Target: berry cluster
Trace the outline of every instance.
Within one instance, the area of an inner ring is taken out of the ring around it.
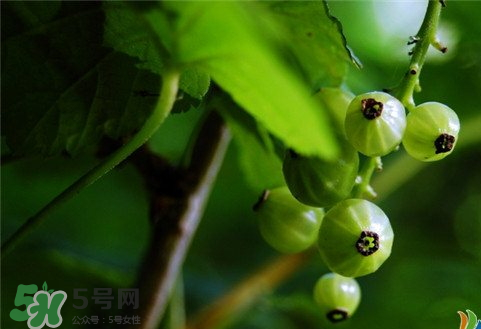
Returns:
[[[362,179],[359,168],[360,154],[369,159],[384,156],[397,149],[402,142],[408,154],[421,161],[432,161],[441,159],[451,153],[456,143],[460,125],[455,112],[443,104],[430,102],[419,105],[408,114],[400,101],[386,92],[371,92],[356,96],[339,89],[323,89],[316,96],[330,112],[340,147],[339,157],[331,161],[315,157],[304,156],[287,149],[283,163],[283,170],[286,186],[265,191],[254,208],[258,216],[260,232],[266,241],[276,250],[289,253],[303,251],[316,243],[325,265],[333,272],[320,277],[314,288],[314,297],[328,320],[335,323],[352,316],[360,301],[360,287],[354,278],[374,273],[390,255],[394,236],[388,217],[377,205],[363,198],[366,191],[359,191]]]
[[[460,126],[459,120],[455,112],[446,105],[436,102],[427,102],[417,106],[406,116],[404,107],[395,97],[383,92],[370,92],[355,97],[349,105],[345,119],[345,126],[347,138],[357,151],[367,156],[383,156],[388,154],[398,147],[401,142],[409,155],[420,161],[434,161],[442,159],[452,152],[456,144]]]

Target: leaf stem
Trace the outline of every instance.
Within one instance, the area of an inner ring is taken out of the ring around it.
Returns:
[[[413,43],[414,47],[412,51],[412,57],[409,66],[409,68],[400,84],[395,91],[395,95],[408,110],[412,110],[415,106],[413,95],[414,92],[419,85],[419,78],[421,70],[424,64],[429,46],[438,43],[436,36],[436,33],[440,15],[443,5],[441,1],[437,0],[430,0],[427,9],[423,22],[416,36],[412,37],[409,44]]]
[[[179,79],[179,73],[174,70],[164,72],[160,97],[154,111],[136,135],[123,146],[109,156],[103,161],[90,170],[52,200],[39,211],[25,222],[2,246],[1,256],[2,258],[14,249],[18,244],[24,238],[43,222],[48,215],[61,205],[72,198],[82,190],[96,181],[115,167],[146,142],[157,130],[171,110],[175,101],[178,89]]]

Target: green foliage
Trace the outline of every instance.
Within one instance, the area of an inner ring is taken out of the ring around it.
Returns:
[[[140,60],[139,67],[149,70],[154,73],[161,74],[166,65],[169,55],[163,45],[161,40],[157,40],[139,11],[131,7],[127,2],[107,2],[102,5],[105,12],[105,19],[103,32],[104,44],[118,51],[139,59]],[[162,22],[165,22],[165,18],[163,17]]]
[[[347,87],[357,94],[395,86],[404,75],[410,49],[405,44],[421,22],[403,23],[403,30],[394,36],[387,31],[396,23],[383,21],[383,13],[396,11],[399,21],[408,22],[417,12],[416,5],[361,1],[330,1],[330,13],[322,2],[161,2],[54,2],[2,1],[2,154],[25,157],[16,162],[2,164],[2,242],[38,209],[98,161],[92,154],[103,136],[126,140],[141,127],[157,102],[163,70],[174,66],[182,72],[178,99],[172,112],[148,146],[175,164],[181,163],[191,135],[209,108],[219,109],[232,131],[234,147],[230,148],[183,269],[187,315],[189,319],[219,296],[230,291],[237,282],[277,255],[260,237],[251,207],[262,189],[283,185],[280,156],[287,146],[299,152],[329,159],[337,150],[333,132],[338,129],[336,121],[329,121],[329,104],[311,95],[320,87]],[[378,204],[387,212],[397,238],[390,258],[377,273],[359,279],[364,298],[352,319],[335,327],[385,329],[459,327],[458,310],[472,309],[480,317],[480,303],[480,170],[479,98],[475,96],[481,85],[480,2],[448,1],[441,20],[454,37],[448,44],[448,53],[439,58],[428,57],[420,81],[423,92],[414,94],[416,104],[436,100],[456,110],[462,125],[456,150],[446,159],[429,165],[409,160],[403,148],[383,159],[385,171],[373,177],[391,177],[374,181],[373,188],[379,192]],[[89,188],[52,215],[39,229],[29,236],[2,263],[2,328],[25,328],[25,323],[11,323],[9,319],[17,284],[47,284],[70,295],[62,313],[68,329],[74,316],[98,314],[99,308],[92,299],[83,314],[72,307],[72,289],[135,286],[137,272],[149,243],[148,196],[141,177],[128,162]],[[276,291],[254,302],[229,322],[225,328],[323,328],[322,319],[310,293],[317,278],[328,270],[317,255]],[[356,69],[345,39],[363,61],[363,70]],[[222,93],[230,95],[228,102],[210,102]],[[65,152],[76,158],[57,156]],[[40,160],[38,155],[55,157]],[[109,315],[120,315],[113,309]]]
[[[335,154],[336,148],[323,114],[309,96],[308,90],[290,68],[285,66],[272,46],[272,42],[265,35],[256,33],[256,29],[265,29],[253,20],[263,11],[255,6],[237,3],[218,3],[206,5],[205,3],[189,3],[189,5],[170,4],[178,16],[176,30],[183,32],[175,48],[178,52],[176,60],[182,64],[194,63],[198,67],[209,73],[213,80],[232,96],[235,101],[271,132],[288,145],[308,154],[318,154],[325,157],[331,157]],[[155,31],[159,31],[162,27],[155,27],[158,21],[162,22],[160,11],[154,11],[147,16]],[[326,141],[325,147],[320,147],[321,141]]]
[[[6,127],[3,133],[10,149],[17,155],[41,154],[53,155],[66,151],[71,154],[76,154],[87,146],[95,145],[103,135],[116,139],[127,136],[138,129],[151,111],[159,89],[158,77],[168,65],[182,68],[180,87],[188,96],[176,111],[181,112],[200,105],[193,99],[202,100],[210,87],[210,76],[262,125],[286,144],[305,154],[332,157],[337,149],[321,107],[310,99],[309,90],[321,84],[337,85],[341,83],[350,58],[339,26],[327,12],[327,7],[320,4],[303,3],[276,5],[269,8],[273,15],[267,15],[265,20],[256,21],[256,16],[268,12],[264,7],[251,4],[227,3],[191,3],[138,6],[127,3],[109,2],[101,6],[91,3],[83,4],[79,10],[74,10],[77,5],[65,3],[60,7],[52,5],[50,10],[19,2],[6,5],[6,33],[3,79],[11,82],[4,87],[4,93],[10,96],[3,102]],[[281,42],[289,45],[293,61],[302,64],[300,69],[285,62],[275,46]],[[309,84],[303,84],[300,75],[310,73]],[[281,41],[272,31],[288,31]],[[297,23],[303,17],[308,18],[302,26]],[[104,30],[102,37],[98,32]]]
[[[276,155],[274,142],[266,129],[261,124],[257,123],[253,117],[243,111],[230,100],[226,100],[223,107],[221,103],[219,106],[220,112],[228,124],[234,137],[234,142],[238,149],[239,155],[239,163],[242,169],[246,179],[252,187],[262,191],[263,189],[277,187],[284,184],[281,170],[282,166],[281,159]]]
[[[17,156],[34,154],[55,155],[65,151],[71,154],[76,154],[82,149],[96,144],[104,134],[115,139],[132,133],[140,127],[155,104],[155,98],[138,96],[137,92],[144,90],[159,90],[159,77],[147,71],[135,67],[135,60],[123,54],[104,47],[102,38],[98,31],[103,29],[102,22],[103,13],[97,4],[87,3],[80,6],[73,3],[64,3],[59,14],[49,16],[50,20],[32,27],[22,2],[10,2],[5,5],[3,25],[9,27],[2,47],[4,68],[1,80],[9,82],[2,84],[3,134],[9,147]]]
[[[358,66],[361,65],[347,46],[346,41],[342,33],[342,27],[339,21],[329,13],[329,9],[326,2],[317,2],[312,1],[301,4],[294,2],[262,2],[261,4],[267,8],[271,17],[272,31],[279,40],[279,44],[284,47],[287,53],[291,52],[293,60],[300,66],[310,85],[315,90],[321,87],[330,86],[338,86],[343,82],[351,61]]]

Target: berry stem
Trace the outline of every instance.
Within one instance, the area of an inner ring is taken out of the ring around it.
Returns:
[[[170,112],[174,104],[177,94],[180,74],[176,71],[172,70],[164,72],[161,90],[161,95],[154,110],[143,126],[134,137],[123,146],[86,173],[52,200],[39,211],[25,222],[2,246],[1,259],[5,256],[17,246],[19,242],[40,225],[47,216],[61,205],[69,200],[85,188],[92,184],[115,167],[124,160],[147,141],[157,130]]]
[[[396,88],[395,95],[402,103],[406,109],[411,110],[415,107],[413,96],[414,91],[419,87],[419,79],[420,73],[426,58],[426,55],[430,45],[437,44],[439,43],[436,34],[441,10],[443,6],[442,1],[436,0],[430,0],[427,9],[423,22],[416,36],[411,38],[411,40],[416,40],[413,44],[412,56],[407,73],[406,73],[399,86]]]
[[[368,157],[364,163],[356,179],[356,184],[353,189],[351,194],[353,198],[366,198],[366,197],[371,199],[376,197],[376,194],[370,185],[371,178],[375,170],[380,170],[382,167],[381,157]]]

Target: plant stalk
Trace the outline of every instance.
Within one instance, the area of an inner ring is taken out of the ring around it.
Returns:
[[[382,167],[381,157],[368,157],[364,163],[356,179],[356,183],[351,194],[353,198],[363,198],[368,197],[372,198],[376,197],[376,193],[371,189],[370,183],[372,176],[375,170]]]
[[[166,307],[171,297],[173,287],[179,278],[179,274],[189,246],[202,215],[215,179],[220,168],[230,139],[230,134],[220,116],[215,112],[211,112],[204,123],[196,142],[191,159],[191,163],[181,177],[182,181],[178,183],[185,188],[184,195],[175,197],[167,195],[159,195],[154,198],[153,208],[150,212],[155,224],[150,245],[137,283],[141,293],[139,304],[143,306],[140,314],[141,324],[134,327],[138,329],[152,329],[157,328],[165,312]]]
[[[255,302],[263,295],[270,292],[287,279],[309,260],[312,253],[308,252],[293,254],[281,256],[277,259],[269,263],[239,283],[230,291],[202,310],[199,314],[189,321],[184,329],[212,329],[226,324],[235,315],[239,315]]]
[[[427,53],[430,45],[438,43],[436,36],[436,33],[443,4],[438,0],[430,0],[428,3],[427,10],[421,26],[417,34],[414,38],[414,47],[412,51],[412,55],[408,70],[405,75],[400,84],[396,89],[396,94],[395,95],[408,110],[412,110],[415,106],[413,95],[416,88],[419,84],[419,77],[426,58]]]
[[[61,205],[72,198],[82,190],[92,184],[115,167],[124,160],[147,141],[157,130],[170,112],[174,104],[178,90],[179,78],[179,73],[173,70],[164,72],[161,90],[161,95],[152,114],[146,121],[144,125],[138,133],[123,146],[109,156],[103,161],[90,170],[52,200],[39,211],[31,217],[2,245],[1,258],[5,257],[9,253],[29,234],[42,223],[47,216]]]

